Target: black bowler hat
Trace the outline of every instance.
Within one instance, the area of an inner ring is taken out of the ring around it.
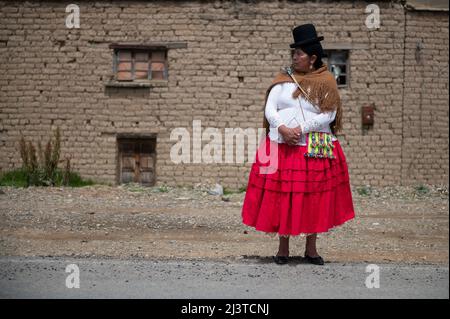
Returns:
[[[324,38],[323,36],[317,36],[316,30],[313,24],[304,24],[298,26],[294,28],[292,32],[293,34],[294,41],[295,42],[290,45],[291,48],[295,48],[316,43],[320,43]]]

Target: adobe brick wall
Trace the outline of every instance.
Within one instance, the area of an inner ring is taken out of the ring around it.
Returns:
[[[65,28],[66,2],[0,1],[0,151],[0,172],[21,166],[17,143],[21,132],[30,140],[47,139],[50,131],[58,126],[62,129],[62,155],[72,154],[72,166],[84,177],[112,183],[117,179],[117,133],[157,133],[157,179],[159,184],[178,185],[220,182],[226,187],[235,188],[246,185],[250,164],[173,164],[169,158],[170,150],[174,142],[169,139],[171,130],[177,127],[191,128],[193,119],[201,120],[203,129],[209,126],[223,130],[227,127],[261,127],[264,93],[279,68],[288,64],[292,27],[312,21],[328,43],[350,43],[356,48],[350,52],[351,74],[350,88],[340,90],[344,103],[344,129],[339,138],[348,159],[352,185],[448,184],[448,13],[405,11],[399,2],[380,1],[381,29],[372,31],[367,29],[365,8],[370,2],[356,1],[294,2],[286,1],[253,1],[249,3],[212,1],[208,2],[78,1],[81,12],[81,29]],[[187,48],[168,50],[169,77],[168,86],[148,89],[111,88],[105,86],[112,75],[112,50],[108,45],[114,42],[187,42]],[[371,103],[376,106],[374,127],[366,132],[361,129],[361,106]],[[424,43],[417,63],[415,48],[418,41]]]
[[[405,83],[403,127],[404,145],[402,155],[402,180],[404,184],[414,184],[420,181],[431,184],[436,183],[448,183],[449,156],[448,147],[449,117],[448,70],[449,44],[448,13],[439,15],[429,12],[408,12],[406,17],[405,62]]]

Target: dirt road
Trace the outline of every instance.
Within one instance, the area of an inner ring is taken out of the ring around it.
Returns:
[[[256,231],[241,224],[241,210],[244,193],[236,193],[225,196],[209,195],[204,187],[184,188],[156,187],[144,188],[134,185],[116,187],[98,185],[82,188],[45,188],[33,187],[26,189],[3,187],[0,196],[0,256],[49,256],[137,258],[204,259],[234,260],[258,258],[273,255],[277,250],[278,238]],[[353,191],[356,218],[348,223],[318,237],[318,250],[327,262],[391,262],[429,264],[448,264],[449,238],[449,205],[447,188],[430,187],[427,191],[410,187],[372,189],[368,192]],[[303,256],[305,238],[300,237],[291,238],[291,256]]]

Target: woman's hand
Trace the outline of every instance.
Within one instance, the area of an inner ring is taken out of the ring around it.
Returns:
[[[289,128],[284,125],[281,125],[278,129],[278,130],[282,136],[285,142],[290,145],[295,145],[299,142],[301,133],[301,129],[299,125],[299,127],[291,128]]]

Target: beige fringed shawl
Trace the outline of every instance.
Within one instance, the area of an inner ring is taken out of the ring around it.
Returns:
[[[300,95],[316,106],[318,106],[321,112],[327,112],[337,110],[335,120],[330,125],[331,130],[334,134],[342,129],[342,108],[341,101],[336,81],[332,73],[328,71],[326,64],[311,73],[294,73],[295,78],[299,84],[307,94],[309,96],[304,96],[298,88],[293,92],[293,98],[296,98]],[[264,107],[266,104],[268,96],[272,87],[277,84],[287,82],[294,82],[290,76],[284,72],[280,72],[274,79],[271,85],[266,92]],[[264,127],[268,134],[269,128],[269,123],[264,115]]]

